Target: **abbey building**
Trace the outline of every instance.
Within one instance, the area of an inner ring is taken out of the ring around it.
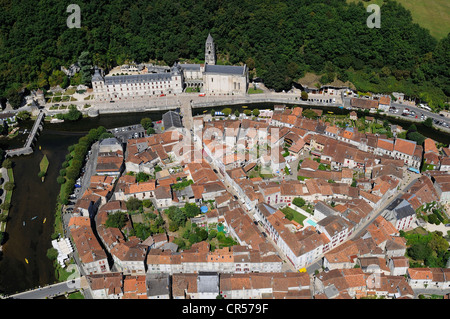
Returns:
[[[248,87],[248,69],[246,65],[240,66],[216,65],[216,53],[214,41],[209,33],[205,45],[205,64],[183,64],[175,63],[172,67],[159,70],[152,69],[138,74],[128,75],[109,75],[103,76],[100,69],[96,69],[92,79],[92,86],[95,99],[99,101],[106,101],[126,99],[141,96],[163,95],[178,94],[184,92],[186,88],[198,88],[202,93],[215,94],[246,94]]]

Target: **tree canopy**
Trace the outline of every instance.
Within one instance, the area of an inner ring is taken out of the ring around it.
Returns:
[[[360,91],[371,91],[376,93],[403,92],[408,96],[424,100],[432,107],[443,106],[450,93],[450,35],[438,41],[425,29],[413,22],[410,12],[395,1],[387,1],[381,7],[381,28],[367,28],[366,21],[369,15],[362,3],[339,0],[312,1],[308,0],[213,1],[201,0],[155,0],[150,3],[143,0],[126,0],[110,2],[103,0],[78,0],[81,11],[81,28],[68,28],[66,21],[69,15],[66,11],[67,3],[53,1],[11,0],[0,3],[0,98],[9,100],[13,107],[18,107],[26,90],[45,88],[58,83],[67,85],[67,80],[60,71],[60,66],[67,67],[78,61],[82,71],[69,82],[89,84],[93,64],[106,69],[131,61],[140,62],[154,61],[170,65],[179,60],[204,61],[204,44],[209,32],[213,35],[217,48],[218,62],[225,64],[248,63],[251,76],[261,77],[267,86],[278,91],[291,89],[293,82],[310,72],[321,75],[322,84],[338,79],[351,81]]]

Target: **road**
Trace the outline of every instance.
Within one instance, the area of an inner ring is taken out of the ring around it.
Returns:
[[[28,291],[24,292],[14,295],[10,296],[10,298],[17,299],[44,299],[51,298],[63,295],[67,293],[78,291],[82,286],[82,278],[79,277],[75,279],[64,282],[51,285],[33,290]]]
[[[397,103],[393,102],[390,107],[395,107],[397,111],[395,114],[391,111],[387,112],[389,116],[398,118],[398,119],[407,121],[423,123],[421,116],[422,114],[427,117],[431,117],[434,122],[433,127],[450,132],[450,118],[445,117],[440,115],[415,106],[413,106],[406,104]],[[415,112],[415,116],[403,116],[402,114],[407,107],[411,111]],[[351,98],[347,97],[343,99],[344,107],[350,107]],[[436,124],[435,122],[440,122],[446,124]]]

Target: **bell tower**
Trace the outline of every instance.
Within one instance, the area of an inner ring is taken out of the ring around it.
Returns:
[[[205,64],[215,65],[216,61],[215,48],[214,41],[211,35],[209,34],[206,41],[205,48]]]

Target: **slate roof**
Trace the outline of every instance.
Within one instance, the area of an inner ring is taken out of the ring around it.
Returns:
[[[164,125],[165,129],[167,130],[167,129],[172,127],[181,128],[183,127],[180,115],[177,113],[173,111],[170,111],[163,114],[162,118]]]
[[[234,75],[244,75],[245,73],[246,67],[244,66],[239,66],[219,65],[212,65],[209,64],[205,65],[205,73],[223,74]]]

